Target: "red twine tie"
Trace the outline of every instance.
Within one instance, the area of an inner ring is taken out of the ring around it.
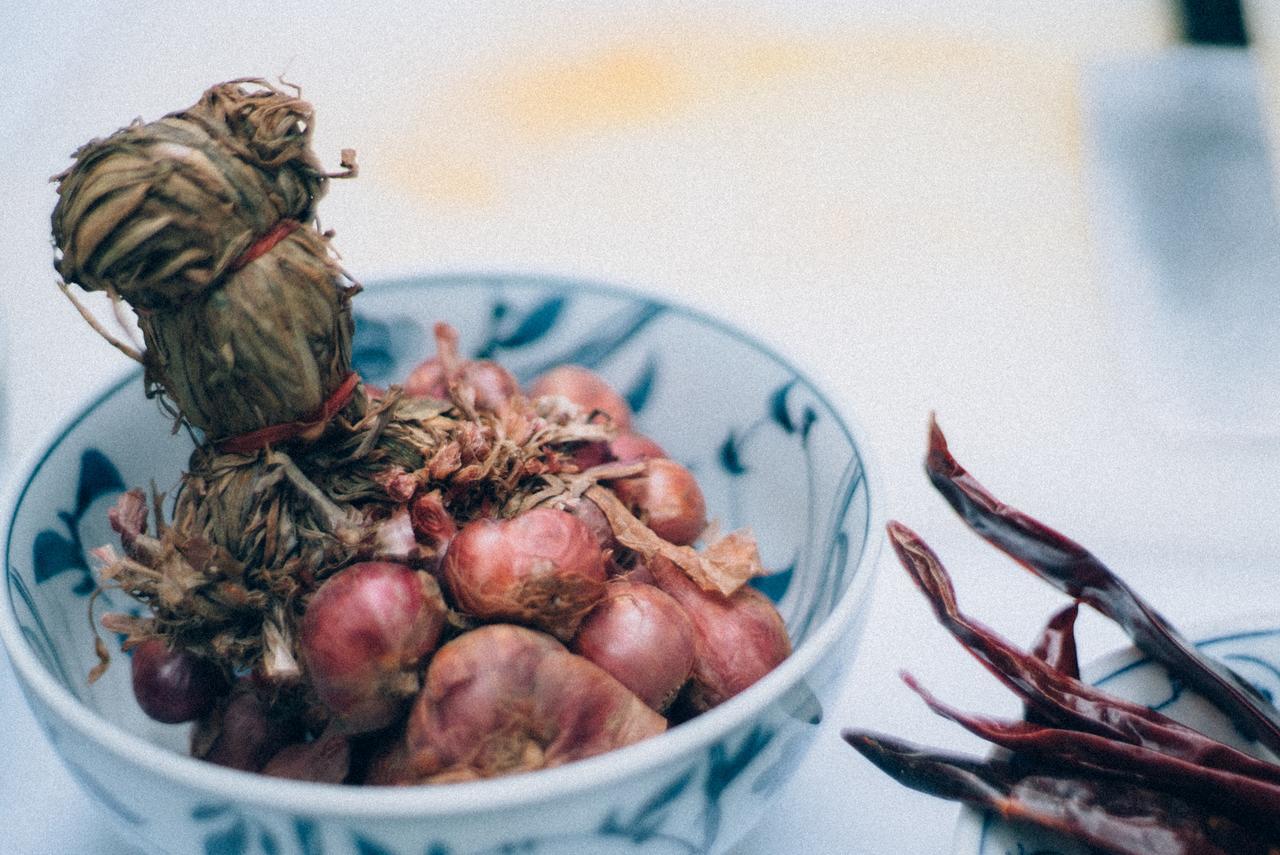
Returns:
[[[282,443],[304,434],[324,427],[349,403],[359,382],[359,376],[352,371],[333,391],[314,414],[302,420],[273,425],[253,431],[233,436],[215,443],[215,447],[222,453],[250,454],[270,445]],[[229,272],[239,271],[268,252],[302,225],[298,220],[284,219],[277,223],[229,265]]]
[[[286,237],[301,226],[301,222],[290,219],[285,219],[280,221],[267,232],[259,238],[243,253],[232,262],[229,268],[231,272],[238,271],[268,252]]]
[[[250,454],[270,445],[282,443],[327,424],[349,403],[359,382],[359,375],[352,372],[345,379],[329,396],[314,415],[303,420],[278,424],[228,438],[215,443],[217,449],[224,453]]]

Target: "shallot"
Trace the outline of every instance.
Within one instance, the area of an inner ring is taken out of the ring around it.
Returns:
[[[227,690],[227,682],[221,670],[211,661],[180,648],[172,648],[162,639],[150,639],[138,645],[132,652],[131,673],[133,692],[140,706],[147,715],[158,721],[171,724],[191,721],[207,713]]]
[[[341,783],[347,778],[351,764],[351,739],[344,734],[330,730],[312,741],[295,743],[284,747],[273,756],[261,770],[265,775],[296,780],[335,784]]]
[[[461,610],[483,620],[517,622],[538,627],[566,640],[572,636],[581,620],[604,593],[606,576],[600,544],[586,523],[566,511],[543,507],[532,509],[507,520],[479,519],[467,524],[452,541],[445,555],[442,571],[446,586]]]
[[[260,697],[250,678],[243,678],[237,682],[228,699],[200,720],[193,730],[191,738],[191,754],[213,763],[244,771],[258,771],[282,748],[303,736],[301,722],[297,717],[281,713]]]
[[[302,619],[300,644],[307,673],[317,695],[350,734],[373,730],[390,725],[418,688],[418,666],[438,642],[447,610],[437,583],[430,575],[391,562],[363,562],[346,568],[329,579],[317,590]]]
[[[647,459],[645,471],[638,475],[613,481],[610,485],[619,498],[658,535],[669,542],[678,545],[692,544],[707,526],[705,499],[696,480],[687,468],[667,458]]]
[[[662,556],[656,556],[648,563],[658,585],[682,606],[690,618],[694,631],[694,663],[687,696],[689,704],[695,711],[704,711],[720,704],[751,686],[790,655],[791,647],[785,625],[770,600],[754,588],[743,586],[728,596],[701,588],[678,567]]]
[[[474,394],[474,405],[481,410],[500,411],[512,396],[519,392],[518,383],[508,370],[492,360],[463,360],[459,354],[457,333],[446,324],[436,324],[437,355],[419,364],[410,374],[403,385],[404,392],[409,395],[430,397],[444,400],[450,398],[451,388],[457,386],[469,388]]]
[[[617,462],[625,463],[656,458],[667,458],[668,456],[661,446],[646,436],[634,433],[621,433],[608,443],[608,452],[610,457]]]
[[[373,765],[367,782],[404,784],[483,778],[556,766],[634,743],[665,731],[668,722],[600,667],[574,654],[549,635],[514,625],[492,624],[465,633],[442,647],[430,662],[421,692],[410,714],[403,739]]]
[[[572,645],[573,650],[601,667],[634,692],[653,709],[661,711],[667,707],[688,679],[694,664],[694,629],[689,617],[677,601],[657,587],[625,579],[609,582],[604,597],[583,623]]]
[[[612,529],[607,518],[599,506],[586,497],[580,497],[565,503],[565,510],[585,523],[602,549],[611,549],[615,545],[615,541]]]
[[[530,388],[530,396],[535,398],[552,395],[564,397],[588,413],[603,413],[617,430],[625,432],[630,428],[632,413],[626,400],[620,395],[600,376],[588,369],[578,365],[564,364],[552,369],[535,379]]]

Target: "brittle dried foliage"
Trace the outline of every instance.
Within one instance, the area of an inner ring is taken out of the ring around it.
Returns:
[[[77,149],[72,166],[55,177],[59,199],[52,216],[56,268],[65,282],[123,297],[136,311],[146,344],[144,359],[148,394],[171,398],[181,418],[216,439],[305,418],[316,411],[349,371],[351,285],[315,222],[315,208],[331,178],[355,175],[354,152],[343,151],[341,172],[326,173],[310,146],[315,114],[311,106],[294,93],[260,79],[243,79],[212,86],[194,106],[149,123],[138,122]]]
[[[593,500],[602,507],[618,540],[621,562],[665,554],[707,589],[727,593],[761,571],[754,540],[742,532],[719,540],[702,553],[662,541],[598,483],[639,474],[645,464],[609,464],[583,472],[572,462],[575,446],[611,439],[612,430],[561,398],[512,398],[494,411],[476,407],[476,391],[464,383],[453,331],[437,329],[449,400],[404,397],[397,389],[376,400],[351,385],[351,299],[359,290],[341,268],[314,214],[330,178],[355,175],[354,152],[343,151],[341,172],[325,173],[310,147],[315,113],[297,92],[247,78],[212,86],[194,106],[150,123],[139,122],[78,149],[72,167],[55,177],[60,197],[52,216],[58,271],[67,283],[120,296],[134,306],[146,351],[116,345],[146,365],[146,394],[172,400],[177,418],[203,432],[166,516],[162,496],[129,491],[110,514],[124,550],[96,549],[102,587],[119,589],[146,607],[147,616],[106,615],[102,623],[134,644],[156,635],[214,659],[230,672],[254,670],[285,683],[301,673],[295,632],[310,597],[328,576],[357,560],[388,558],[432,570],[455,527],[481,516],[511,516],[538,505]],[[452,627],[468,627],[466,615],[450,614]]]
[[[385,557],[380,529],[415,496],[438,495],[446,512],[458,525],[480,516],[508,516],[569,491],[579,495],[600,476],[576,472],[570,453],[577,443],[606,440],[612,431],[559,399],[529,401],[516,396],[502,412],[475,411],[468,388],[458,387],[453,401],[405,398],[394,388],[388,396],[369,405],[365,417],[353,425],[339,417],[324,437],[295,454],[271,447],[250,455],[221,453],[206,444],[195,451],[167,522],[156,507],[154,533],[148,533],[146,503],[141,491],[130,491],[112,513],[112,525],[122,537],[123,556],[108,547],[97,551],[103,584],[123,591],[147,606],[151,616],[105,615],[104,625],[127,636],[126,645],[160,634],[238,670],[261,666],[269,674],[288,677],[297,670],[295,630],[311,594],[327,576],[354,561]],[[429,537],[421,537],[409,561],[427,566],[440,557]]]

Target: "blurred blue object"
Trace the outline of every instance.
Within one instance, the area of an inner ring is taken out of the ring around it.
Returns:
[[[1240,0],[1179,0],[1178,6],[1183,38],[1192,44],[1204,44],[1244,46],[1248,41]]]
[[[1280,345],[1275,332],[1280,321],[1280,227],[1264,121],[1256,93],[1256,73],[1250,52],[1239,48],[1179,47],[1159,57],[1106,64],[1093,70],[1085,84],[1087,135],[1091,161],[1090,189],[1102,282],[1126,376],[1142,413],[1164,427],[1217,434],[1280,435]]]

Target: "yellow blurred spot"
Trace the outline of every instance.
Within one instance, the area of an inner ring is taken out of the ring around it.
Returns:
[[[611,150],[621,170],[633,167],[633,146],[660,146],[688,160],[687,146],[702,144],[714,164],[752,144],[756,162],[786,158],[817,145],[806,129],[830,129],[838,116],[856,124],[857,135],[842,140],[850,163],[896,159],[894,166],[864,177],[892,196],[904,165],[915,159],[906,175],[923,172],[945,181],[1011,162],[1081,169],[1079,58],[1060,45],[991,40],[970,33],[861,29],[802,36],[754,32],[727,33],[694,29],[656,34],[635,33],[553,54],[523,53],[429,91],[407,146],[413,160],[396,163],[396,180],[430,203],[465,209],[511,203],[569,179],[599,182]],[[715,128],[714,145],[725,149],[705,148]]]
[[[832,47],[816,40],[806,41],[783,39],[736,42],[731,46],[722,45],[724,58],[729,69],[738,72],[744,82],[766,82],[782,77],[812,72],[831,64],[836,57]]]
[[[421,197],[468,207],[485,207],[498,201],[500,181],[494,169],[477,157],[441,149],[424,153],[424,161],[398,174],[398,181]]]
[[[492,96],[519,130],[536,137],[547,137],[593,129],[651,123],[686,108],[693,96],[689,70],[682,60],[652,45],[623,45],[569,59],[557,59],[493,82]]]

